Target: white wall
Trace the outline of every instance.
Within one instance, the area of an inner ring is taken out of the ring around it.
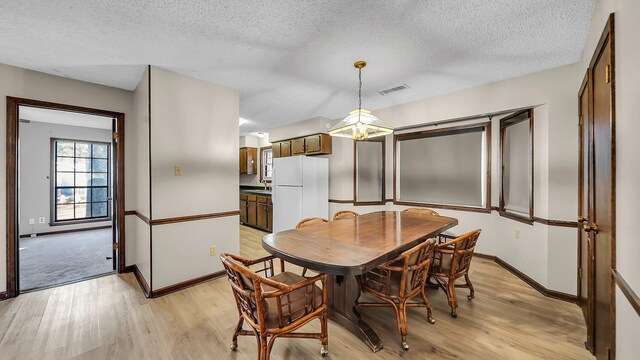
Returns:
[[[131,115],[132,101],[131,93],[132,92],[60,77],[0,64],[0,138],[4,142],[0,148],[0,168],[6,168],[6,124],[6,97],[10,96],[40,100],[106,110],[125,113],[126,130],[130,129],[126,119]],[[0,241],[0,292],[6,291],[6,241]],[[6,206],[1,206],[0,211],[0,233],[6,233]],[[0,203],[6,204],[6,195],[4,185],[0,190]],[[0,176],[0,183],[4,184],[6,180],[6,171],[1,171]],[[124,185],[128,188],[129,182]]]
[[[640,294],[640,264],[637,259],[640,252],[640,244],[635,226],[637,222],[637,205],[640,198],[640,188],[637,180],[640,176],[640,162],[638,158],[637,135],[640,131],[640,123],[637,118],[640,113],[640,67],[640,48],[639,44],[640,34],[640,2],[636,0],[599,0],[596,4],[580,66],[579,80],[581,80],[594,52],[610,13],[615,12],[615,43],[616,151],[616,268],[636,294]],[[640,344],[637,340],[640,329],[640,317],[633,309],[621,291],[616,289],[616,351],[617,359],[636,359],[640,350]]]
[[[534,145],[535,216],[548,219],[575,221],[577,214],[577,114],[578,65],[570,65],[461,91],[374,111],[385,124],[395,128],[421,125],[439,121],[526,107],[535,106],[534,113],[535,138]],[[477,251],[498,256],[548,288],[572,294],[576,293],[576,269],[577,255],[576,230],[569,228],[552,228],[539,223],[527,225],[501,217],[495,212],[488,214],[437,209],[441,214],[458,218],[460,224],[454,230],[459,233],[476,228],[484,229]],[[330,199],[347,200],[353,199],[353,143],[350,139],[333,138],[333,153],[330,157]],[[338,121],[324,118],[315,118],[272,130],[270,134],[272,141],[280,139],[327,131],[327,124],[332,125]],[[498,150],[499,118],[494,118],[492,124],[492,205],[498,206]],[[386,173],[386,198],[390,199],[393,195],[393,143],[391,135],[387,138]],[[331,214],[344,209],[350,209],[363,213],[373,211],[405,208],[388,203],[384,206],[363,206],[355,208],[351,205],[330,203]],[[520,239],[515,239],[516,228],[521,234]]]
[[[51,231],[70,230],[91,227],[110,225],[111,221],[71,225],[62,225],[50,226],[51,194],[51,138],[55,138],[104,142],[111,142],[111,131],[104,129],[64,125],[32,121],[28,123],[20,123],[20,165],[19,200],[20,206],[19,225],[20,235],[43,233]],[[38,217],[45,217],[46,223],[41,225],[38,221]],[[36,221],[34,225],[27,224],[30,217]],[[112,121],[105,117],[105,121]]]
[[[239,185],[239,164],[238,160],[239,138],[239,92],[214,84],[180,75],[157,67],[151,67],[151,188],[152,220],[231,211],[238,211]],[[209,247],[216,245],[219,253],[225,251],[239,254],[239,216],[152,226],[152,286],[154,290],[221,270],[222,266],[218,256],[209,256]],[[183,165],[183,176],[174,176],[174,165]]]

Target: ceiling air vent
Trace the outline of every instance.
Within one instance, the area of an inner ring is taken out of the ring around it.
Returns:
[[[402,85],[387,89],[379,92],[381,95],[385,95],[391,93],[404,90],[409,89],[409,86],[405,84],[402,84]]]

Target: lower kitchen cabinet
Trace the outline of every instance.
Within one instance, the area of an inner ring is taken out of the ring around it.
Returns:
[[[273,207],[270,196],[262,196],[247,194],[240,194],[240,222],[245,225],[257,228],[266,231],[272,231],[273,225]]]

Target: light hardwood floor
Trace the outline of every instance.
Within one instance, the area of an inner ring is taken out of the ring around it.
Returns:
[[[145,299],[132,274],[105,277],[51,289],[26,294],[0,303],[0,359],[238,359],[255,359],[257,352],[255,339],[240,336],[238,352],[229,351],[230,337],[238,316],[226,278],[219,279],[156,299]],[[426,311],[422,308],[410,308],[408,317],[410,350],[406,352],[401,349],[392,311],[388,309],[368,308],[361,311],[365,320],[370,323],[382,338],[386,348],[375,354],[350,334],[334,324],[329,322],[330,359],[593,359],[583,346],[585,328],[580,310],[576,305],[546,298],[494,263],[483,259],[475,258],[471,268],[471,276],[476,289],[476,298],[471,302],[466,301],[466,292],[462,288],[457,320],[450,317],[445,295],[433,289],[427,293],[434,309],[435,325],[426,324]],[[302,339],[278,339],[274,347],[271,359],[320,359],[318,341]],[[254,258],[266,254],[260,244],[262,232],[241,226],[241,255]],[[318,323],[308,325],[318,331]]]

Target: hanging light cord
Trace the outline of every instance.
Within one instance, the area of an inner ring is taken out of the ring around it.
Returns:
[[[359,94],[358,117],[358,122],[360,123],[361,110],[362,98],[362,75],[361,77],[362,68],[358,68],[359,74]]]

